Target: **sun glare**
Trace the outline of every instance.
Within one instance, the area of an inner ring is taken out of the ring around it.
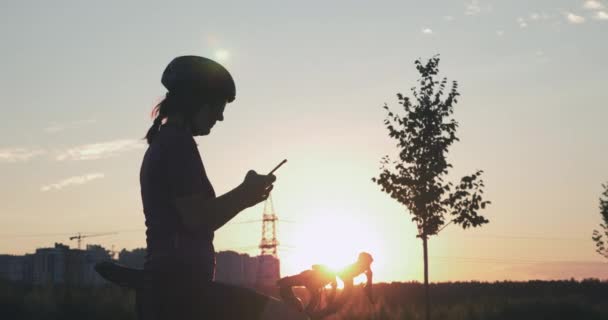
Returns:
[[[354,216],[350,216],[339,210],[325,210],[320,210],[304,224],[299,226],[289,238],[291,248],[282,254],[282,262],[288,274],[295,274],[310,268],[314,264],[323,264],[337,271],[355,262],[359,253],[364,251],[369,253],[375,258],[371,268],[375,273],[381,264],[378,258],[384,256],[380,240],[380,235],[374,230],[368,228],[364,221],[359,220]],[[355,283],[360,283],[366,281],[364,276],[355,277]]]
[[[216,59],[220,62],[224,62],[224,61],[228,60],[228,59],[230,55],[228,51],[223,49],[220,49],[216,51],[214,55]]]

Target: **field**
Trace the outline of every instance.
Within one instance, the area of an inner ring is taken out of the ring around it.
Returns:
[[[581,282],[572,281],[543,281],[480,283],[476,282],[433,284],[431,288],[432,308],[432,318],[436,320],[485,319],[497,320],[508,319],[608,319],[608,283],[595,280],[586,280]],[[134,306],[134,295],[132,291],[116,287],[92,288],[72,288],[58,287],[52,288],[34,287],[12,283],[2,282],[0,286],[0,319],[101,319],[135,319]],[[374,286],[377,303],[372,305],[366,301],[359,290],[350,304],[339,313],[327,319],[423,319],[424,306],[423,302],[424,290],[420,283],[382,283]]]

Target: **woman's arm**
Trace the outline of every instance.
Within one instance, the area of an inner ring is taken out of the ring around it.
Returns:
[[[253,171],[249,171],[246,176],[244,182],[232,190],[216,198],[208,198],[208,194],[201,193],[180,197],[175,200],[176,206],[182,222],[187,229],[196,230],[202,227],[206,227],[213,231],[218,229],[229,221],[240,212],[245,209],[265,200],[273,187],[272,183],[276,180],[275,175],[260,175]]]
[[[208,193],[200,193],[189,196],[181,197],[176,199],[176,205],[182,222],[187,229],[194,230],[204,226],[209,227],[210,230],[214,231],[218,229],[247,207],[243,202],[242,192],[240,186],[216,198],[208,198]]]

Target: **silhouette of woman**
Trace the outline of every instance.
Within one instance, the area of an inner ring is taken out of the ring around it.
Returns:
[[[149,145],[143,159],[140,174],[141,193],[146,226],[147,253],[144,268],[148,284],[146,289],[137,292],[138,319],[257,319],[272,318],[307,319],[304,315],[273,298],[262,295],[252,290],[214,282],[215,258],[213,242],[214,232],[243,210],[265,200],[272,189],[275,176],[258,174],[252,170],[247,173],[242,183],[227,193],[217,197],[206,173],[194,137],[208,135],[217,121],[222,121],[225,105],[235,99],[235,84],[229,72],[217,62],[198,56],[180,56],[171,61],[164,71],[160,82],[168,89],[165,99],[152,110],[153,124],[145,136]]]

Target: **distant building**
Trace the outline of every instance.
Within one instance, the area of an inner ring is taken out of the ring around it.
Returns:
[[[87,245],[86,250],[73,249],[68,251],[66,255],[66,284],[74,286],[99,286],[107,283],[94,269],[95,264],[101,261],[111,260],[111,255],[109,251],[98,245]]]
[[[258,267],[258,258],[256,257],[249,257],[249,259],[246,259],[244,263],[244,280],[245,286],[250,287],[255,287],[257,277]]]
[[[119,253],[118,263],[129,267],[139,269],[143,269],[146,253],[147,252],[145,248],[136,248],[131,251],[127,251],[126,249],[121,250]]]
[[[82,271],[84,274],[84,281],[82,284],[86,286],[97,286],[107,284],[107,281],[100,276],[94,269],[94,267],[98,262],[112,260],[112,256],[109,250],[106,249],[99,245],[87,245],[86,252],[85,251],[86,260],[84,264],[81,264]]]
[[[223,251],[216,254],[215,281],[237,285],[247,285],[245,268],[248,267],[247,260],[252,259],[246,254],[242,254],[232,251]]]
[[[66,260],[67,252],[69,251],[69,247],[60,243],[56,243],[53,248],[38,248],[33,256],[33,272],[32,283],[38,285],[47,285],[64,284],[65,280]]]
[[[22,264],[23,279],[36,285],[59,285],[82,286],[97,286],[105,284],[107,282],[97,274],[94,269],[94,265],[98,262],[106,260],[111,260],[111,256],[108,250],[98,245],[87,245],[86,250],[75,249],[71,249],[67,246],[56,242],[54,248],[40,248],[32,255],[27,255],[23,257]],[[31,269],[31,277],[28,276]]]
[[[258,263],[258,267],[255,286],[258,287],[271,287],[275,286],[277,281],[280,277],[280,262],[278,258],[272,255],[261,255],[257,257]]]
[[[94,269],[95,264],[101,261],[112,260],[112,256],[108,250],[98,245],[87,245],[86,250],[72,249],[60,243],[55,243],[54,247],[48,248],[38,248],[34,254],[27,254],[23,256],[9,255],[0,255],[0,278],[12,281],[20,281],[37,285],[97,286],[107,284],[105,280],[98,275]],[[273,286],[280,277],[279,269],[280,263],[276,257],[269,255],[252,257],[247,254],[239,253],[232,251],[221,251],[216,254],[216,264],[215,281],[246,287]],[[139,248],[131,251],[123,250],[119,252],[118,263],[133,268],[143,268],[146,252],[146,248]]]
[[[24,256],[8,255],[0,255],[0,278],[5,279],[11,281],[24,281],[25,272],[24,268],[25,266],[24,262],[25,258]]]
[[[34,255],[32,254],[26,254],[23,258],[22,260],[23,264],[23,282],[28,283],[33,283],[33,261]]]
[[[279,260],[273,256],[261,256],[251,257],[247,254],[242,254],[232,251],[221,251],[216,254],[216,258],[215,281],[247,287],[266,286],[274,286],[276,282],[280,277],[279,265]]]
[[[85,250],[75,249],[70,250],[66,256],[66,284],[73,286],[79,286],[84,284],[87,282],[87,278],[90,278],[86,271],[87,259],[87,255]]]

